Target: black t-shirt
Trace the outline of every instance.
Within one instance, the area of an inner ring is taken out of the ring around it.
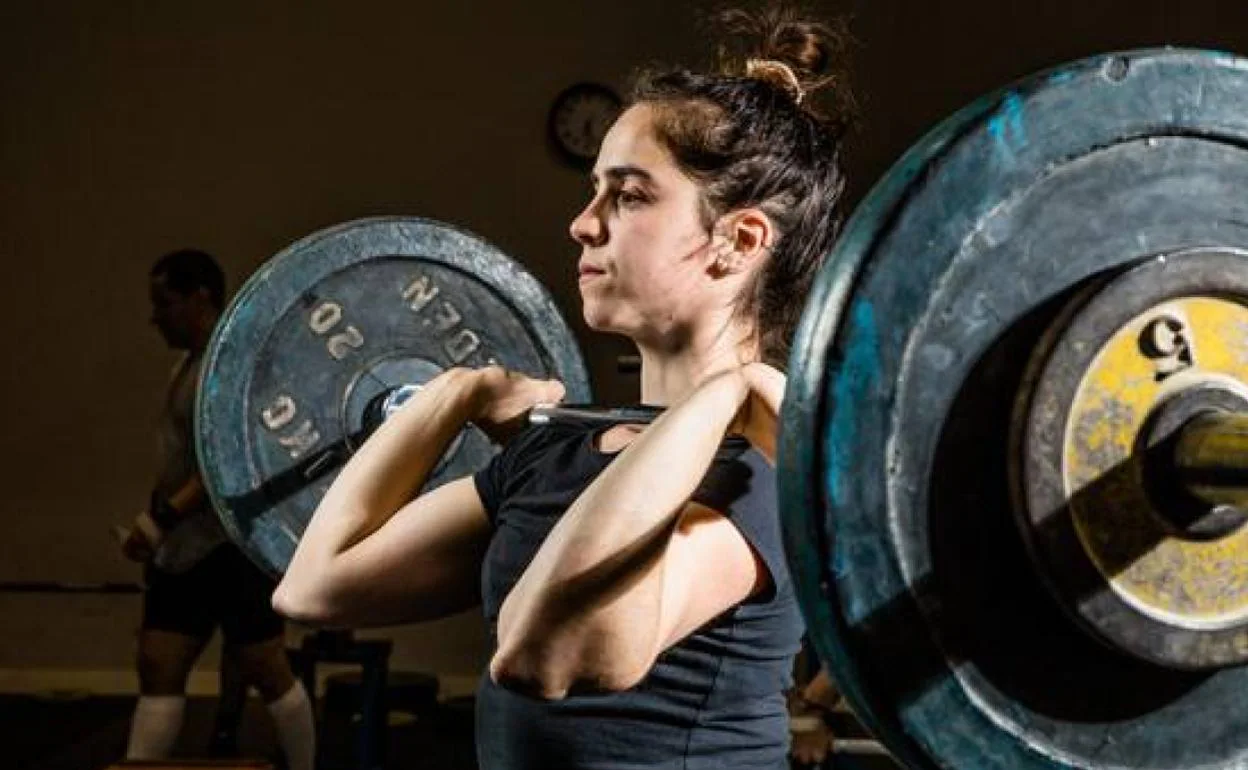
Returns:
[[[778,517],[774,469],[742,439],[728,439],[692,499],[728,515],[760,557],[771,575],[773,588],[728,611],[661,654],[644,680],[626,692],[573,695],[557,701],[544,701],[498,687],[484,674],[478,688],[476,721],[477,751],[482,770],[582,768],[621,770],[635,768],[787,768],[788,730],[783,691],[789,687],[793,657],[799,648],[803,626],[784,556]],[[474,480],[494,528],[482,574],[483,605],[493,651],[497,645],[497,619],[501,605],[560,516],[614,457],[594,448],[598,428],[565,425],[531,428],[509,443]]]

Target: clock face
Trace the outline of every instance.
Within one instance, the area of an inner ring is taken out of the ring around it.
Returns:
[[[622,106],[620,98],[609,88],[600,84],[582,83],[570,87],[556,97],[549,118],[549,132],[556,146],[571,160],[579,164],[584,164],[593,160],[597,153],[603,137],[620,113]]]

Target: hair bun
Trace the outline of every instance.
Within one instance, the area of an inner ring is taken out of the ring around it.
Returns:
[[[857,111],[853,96],[847,86],[847,49],[852,41],[845,19],[837,17],[822,22],[806,17],[793,5],[781,1],[771,3],[756,11],[732,9],[721,12],[717,20],[723,33],[719,50],[720,73],[762,80],[789,95],[806,111],[821,117],[831,125],[843,128],[853,122]],[[817,93],[824,106],[817,109],[811,104]]]
[[[789,65],[782,61],[767,59],[750,58],[745,61],[745,73],[746,77],[765,81],[788,93],[799,106],[806,94],[797,75]]]

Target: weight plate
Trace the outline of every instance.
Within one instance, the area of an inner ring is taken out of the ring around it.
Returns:
[[[1159,422],[1172,423],[1177,405],[1191,418],[1195,408],[1245,410],[1248,398],[1248,253],[1199,251],[1158,257],[1135,266],[1088,297],[1081,297],[1033,359],[1034,387],[1025,381],[1016,441],[1021,469],[1015,479],[1025,541],[1059,600],[1077,619],[1114,646],[1160,664],[1189,668],[1209,668],[1248,661],[1248,529],[1218,537],[1196,536],[1179,526],[1191,502],[1158,491],[1172,489],[1177,481],[1172,462],[1163,456],[1147,461],[1168,446],[1164,436],[1151,435]]]
[[[197,446],[206,488],[229,535],[255,562],[274,575],[283,572],[312,513],[348,456],[370,430],[364,417],[390,389],[405,384],[419,385],[452,366],[478,367],[494,363],[538,377],[556,377],[565,383],[569,400],[590,401],[586,369],[572,333],[545,289],[517,263],[480,238],[445,224],[408,216],[358,220],[320,231],[288,247],[259,269],[238,293],[221,318],[205,356],[196,413]],[[483,433],[470,426],[453,441],[425,488],[429,489],[482,468],[496,450]]]
[[[901,158],[854,213],[817,282],[795,341],[782,422],[780,486],[787,546],[812,640],[859,713],[901,762],[913,768],[1233,768],[1248,762],[1248,670],[1240,666],[1206,674],[1168,669],[1108,648],[1070,620],[1051,596],[1029,557],[1014,518],[1008,480],[1010,417],[1027,362],[1044,332],[1076,292],[1141,258],[1199,247],[1248,245],[1248,63],[1223,54],[1162,49],[1089,58],[1028,78],[972,104],[940,125]]]

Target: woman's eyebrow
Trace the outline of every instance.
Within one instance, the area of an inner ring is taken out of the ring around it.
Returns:
[[[645,182],[653,182],[653,177],[649,172],[639,166],[631,165],[622,165],[607,168],[601,172],[601,176],[613,182],[617,183],[631,177],[640,179]],[[598,184],[599,174],[595,173],[591,173],[591,183]]]

